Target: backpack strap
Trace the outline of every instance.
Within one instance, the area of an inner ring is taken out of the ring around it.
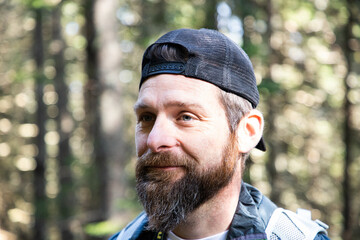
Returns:
[[[311,220],[311,212],[307,210],[300,209],[297,213],[287,210],[281,208],[277,208],[273,213],[269,221],[265,231],[267,235],[268,239],[276,239],[280,240],[289,239],[300,239],[311,240],[315,238],[318,233],[327,234],[326,230],[328,227],[327,225],[318,220],[315,221]]]

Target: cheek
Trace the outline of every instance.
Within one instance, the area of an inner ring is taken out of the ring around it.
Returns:
[[[136,131],[135,136],[135,143],[137,156],[141,156],[145,153],[146,149],[147,137],[147,135],[140,133]]]
[[[203,134],[201,135],[194,134],[188,138],[189,140],[183,142],[183,150],[193,158],[198,160],[199,164],[208,167],[210,167],[218,165],[222,158],[222,151],[224,148],[224,143],[217,138],[213,136]]]
[[[200,159],[204,162],[206,162],[208,166],[213,166],[217,165],[222,161],[223,155],[223,151],[227,146],[229,144],[229,140],[230,132],[227,125],[226,126],[224,122],[216,126],[213,126],[212,131],[210,131],[205,134],[203,133],[193,137],[191,143],[190,140],[187,144],[193,151],[197,158]]]

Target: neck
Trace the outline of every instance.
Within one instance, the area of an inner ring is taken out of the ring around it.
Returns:
[[[241,185],[241,181],[240,164],[238,164],[237,169],[230,183],[220,191],[220,192],[207,202],[202,205],[190,214],[187,218],[186,222],[180,224],[172,231],[179,237],[186,239],[196,239],[208,237],[225,231],[229,229],[231,223],[237,207]]]

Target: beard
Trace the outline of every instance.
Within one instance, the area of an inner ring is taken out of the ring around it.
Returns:
[[[136,188],[139,198],[142,203],[149,220],[147,230],[167,232],[174,229],[179,224],[186,221],[188,215],[213,197],[223,188],[228,185],[234,175],[236,163],[238,159],[238,153],[234,150],[235,144],[234,137],[231,136],[223,150],[221,163],[214,167],[206,168],[204,163],[200,165],[196,159],[188,155],[180,156],[167,152],[156,153],[148,152],[139,157],[136,168],[136,177],[137,179]],[[182,177],[174,180],[174,172],[160,169],[162,167],[168,167],[170,166],[179,167],[184,171]],[[212,159],[205,159],[210,161]]]

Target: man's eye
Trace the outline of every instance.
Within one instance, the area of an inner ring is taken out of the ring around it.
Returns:
[[[193,119],[194,118],[188,115],[182,115],[181,118],[182,121],[192,121]]]
[[[154,116],[149,114],[144,114],[140,116],[139,119],[140,122],[149,122],[154,120]]]

